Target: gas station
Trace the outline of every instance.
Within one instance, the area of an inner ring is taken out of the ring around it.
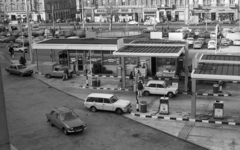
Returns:
[[[234,55],[227,55],[215,54],[217,55],[211,54],[202,54],[199,59],[197,56],[193,59],[193,70],[191,74],[192,82],[192,91],[191,112],[191,118],[195,118],[196,114],[196,91],[197,81],[203,80],[204,81],[240,81],[240,56]],[[223,101],[216,101],[214,104],[214,118],[223,118]]]

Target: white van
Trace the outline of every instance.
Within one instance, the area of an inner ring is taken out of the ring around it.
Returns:
[[[214,40],[210,40],[208,43],[208,49],[215,49],[216,47],[216,41]]]
[[[226,38],[231,40],[232,41],[239,39],[240,39],[240,32],[235,32],[237,33],[227,33]]]

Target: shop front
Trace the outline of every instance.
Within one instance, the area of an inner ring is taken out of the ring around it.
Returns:
[[[106,17],[107,10],[105,9],[95,9],[94,12],[94,21],[97,22],[107,22],[107,15]]]
[[[143,11],[144,20],[148,20],[152,18],[157,18],[157,8],[144,8]]]
[[[133,14],[132,9],[119,9],[118,12],[118,18],[116,18],[116,22],[127,22],[131,20],[133,20]]]

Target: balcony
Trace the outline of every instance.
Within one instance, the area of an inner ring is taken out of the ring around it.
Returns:
[[[183,4],[178,4],[177,3],[176,8],[183,8],[188,7]]]
[[[158,4],[157,7],[160,8],[171,8],[173,7],[168,4]]]
[[[236,5],[234,4],[229,4],[229,7],[232,8],[236,8]]]

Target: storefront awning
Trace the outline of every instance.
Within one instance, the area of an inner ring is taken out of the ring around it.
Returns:
[[[176,58],[180,56],[184,50],[184,47],[180,46],[151,46],[147,45],[147,46],[128,45],[124,47],[114,52],[113,51],[113,55],[122,56],[141,56],[158,57],[165,57]]]

